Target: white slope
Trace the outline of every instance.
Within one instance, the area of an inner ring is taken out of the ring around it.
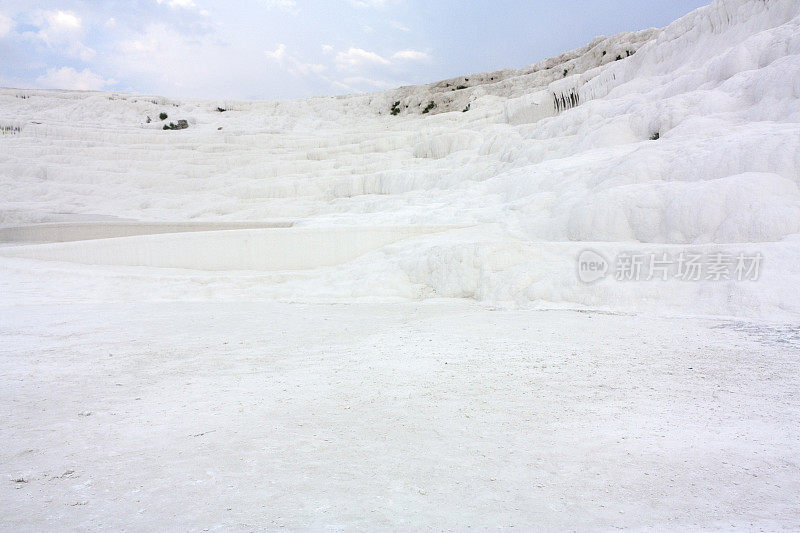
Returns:
[[[639,317],[560,311],[488,311],[467,301],[450,300],[385,304],[326,306],[256,302],[154,303],[18,307],[0,323],[0,416],[0,529],[14,531],[134,530],[139,531],[477,531],[494,530],[535,531],[791,531],[800,528],[800,425],[797,329],[758,328],[730,322]]]
[[[219,297],[279,297],[313,301],[319,299],[465,297],[489,302],[782,319],[796,317],[800,307],[800,4],[795,0],[719,0],[661,29],[601,38],[580,49],[526,68],[476,75],[379,93],[284,102],[198,101],[118,94],[2,89],[0,97],[0,222],[5,226],[121,218],[149,222],[227,222],[287,220],[296,227],[335,228],[360,227],[457,226],[461,229],[396,242],[351,261],[315,256],[302,266],[309,271],[289,277],[233,273],[215,278]],[[575,258],[588,247],[611,259],[620,252],[762,254],[764,263],[759,281],[579,282]],[[109,265],[99,240],[60,257],[40,248],[0,248],[5,275],[0,280],[6,293],[24,297],[18,277],[35,268],[44,279],[114,276],[107,268],[51,263],[55,260]],[[123,269],[104,297],[114,300],[142,290],[131,282],[161,285],[166,299],[192,299],[207,291],[206,273],[186,272],[180,284],[167,282],[175,273],[138,268],[135,274]],[[176,263],[200,271],[210,254],[243,256],[241,234]],[[160,112],[189,122],[187,130],[164,132]],[[132,253],[133,260],[110,262],[132,266],[165,266]],[[198,250],[190,234],[179,237],[187,249]],[[253,262],[233,263],[232,270],[253,268]]]

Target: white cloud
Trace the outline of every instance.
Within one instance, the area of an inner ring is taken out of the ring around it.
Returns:
[[[2,13],[0,13],[0,38],[2,38],[9,34],[14,25],[13,21]]]
[[[420,51],[410,50],[402,50],[395,53],[392,57],[394,60],[407,61],[425,61],[430,60],[429,54]]]
[[[184,10],[196,12],[201,16],[207,18],[211,16],[211,14],[207,9],[202,9],[192,0],[155,0],[160,5],[166,5],[175,10]]]
[[[382,80],[375,79],[364,77],[355,76],[353,77],[348,77],[341,80],[330,80],[330,84],[332,88],[338,91],[350,93],[375,90],[376,89],[386,89],[396,87],[396,85]]]
[[[274,51],[265,51],[264,54],[270,59],[285,67],[290,74],[297,76],[307,76],[313,74],[320,74],[328,68],[325,65],[302,61],[293,56],[288,54],[285,44],[280,43]]]
[[[170,7],[175,9],[180,8],[189,9],[197,7],[193,0],[156,0],[158,4],[162,4],[166,3]]]
[[[133,55],[152,54],[158,51],[160,44],[158,37],[151,32],[143,35],[137,40],[122,41],[118,45],[121,52],[126,55]]]
[[[32,0],[9,0],[10,5],[27,6],[8,10],[5,0],[0,0],[0,43],[13,46],[10,62],[3,74],[7,80],[16,76],[31,86],[136,91],[193,96],[214,95],[235,95],[240,98],[283,97],[325,93],[335,82],[357,91],[393,86],[405,81],[406,72],[420,67],[427,56],[411,53],[401,47],[387,49],[370,43],[375,40],[362,34],[366,42],[341,43],[338,35],[293,44],[281,31],[264,47],[262,35],[239,31],[237,25],[221,18],[204,18],[202,11],[216,4],[206,0],[144,0],[141,11],[134,15],[125,12],[123,3],[111,2],[101,8],[85,7],[95,4],[78,0],[46,0],[40,10]],[[265,27],[287,16],[286,11],[307,9],[301,0],[247,0],[254,20]],[[382,21],[352,20],[357,35],[365,23],[370,23],[376,32],[387,31],[399,36],[401,16],[384,16]],[[364,7],[393,9],[404,0],[353,0]],[[349,0],[336,0],[345,10],[352,7]],[[22,64],[32,56],[38,60],[35,67]],[[368,18],[368,11],[361,11],[362,18]]]
[[[358,67],[372,65],[390,65],[390,61],[376,53],[357,48],[352,47],[346,52],[340,52],[335,59],[336,63],[343,67]]]
[[[60,11],[47,11],[42,13],[41,19],[38,24],[40,30],[36,35],[48,44],[56,44],[76,40],[82,35],[82,20],[72,12]]]
[[[150,91],[167,91],[179,94],[198,94],[198,87],[218,87],[230,84],[232,79],[249,75],[244,61],[232,54],[230,48],[210,34],[185,35],[166,23],[160,22],[149,25],[141,33],[129,35],[128,39],[117,43],[113,54],[102,54],[97,63],[102,65],[105,72],[126,81],[132,79],[147,80],[151,87]]]
[[[394,28],[400,31],[406,32],[410,32],[412,30],[400,22],[395,20],[392,21],[390,21],[390,25]]]
[[[281,62],[285,59],[286,55],[286,48],[285,44],[279,44],[274,51],[265,51],[264,54],[269,58],[277,62]]]
[[[297,5],[295,0],[261,0],[266,4],[267,8],[272,9],[277,9],[289,12],[295,14],[298,12]]]
[[[337,81],[332,81],[331,84],[332,87],[340,91],[347,92],[354,92],[355,90],[354,88],[347,85],[341,82]]]
[[[393,0],[349,0],[350,4],[356,7],[363,8],[368,8],[381,7],[388,4]]]
[[[319,75],[327,69],[325,65],[310,63],[306,63],[299,61],[295,58],[291,58],[290,65],[287,70],[292,74],[296,76],[307,76],[313,74]]]
[[[376,88],[390,88],[394,86],[392,84],[385,81],[372,79],[363,77],[349,77],[342,80],[347,86],[368,86]]]
[[[96,56],[96,51],[80,42],[76,42],[72,43],[66,51],[67,55],[80,58],[82,61],[87,62]]]
[[[68,56],[79,58],[84,61],[89,61],[96,55],[96,51],[81,42],[84,30],[81,18],[69,11],[44,11],[36,22],[40,29],[36,35],[50,47]]]
[[[58,11],[56,12],[48,12],[44,15],[52,27],[69,31],[75,29],[80,29],[82,25],[82,20],[73,13],[62,11]]]
[[[87,68],[80,72],[70,67],[62,67],[59,69],[47,69],[46,75],[42,76],[37,79],[37,84],[43,88],[82,90],[100,90],[117,83],[112,79],[105,79],[101,76],[91,71]]]

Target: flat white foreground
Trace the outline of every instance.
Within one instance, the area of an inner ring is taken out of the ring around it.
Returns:
[[[717,320],[665,319],[565,311],[497,311],[464,301],[435,300],[421,303],[325,305],[219,302],[23,305],[0,308],[0,426],[1,436],[0,528],[20,530],[108,529],[150,531],[300,529],[368,530],[565,529],[770,529],[800,527],[800,421],[797,329]]]

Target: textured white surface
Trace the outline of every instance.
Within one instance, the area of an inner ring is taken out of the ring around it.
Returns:
[[[799,330],[706,320],[692,321],[557,311],[489,311],[471,302],[454,301],[336,306],[212,302],[0,307],[3,342],[0,346],[0,426],[5,437],[0,452],[0,528],[16,530],[324,530],[541,530],[792,530],[800,527],[799,491],[800,412],[797,408]]]

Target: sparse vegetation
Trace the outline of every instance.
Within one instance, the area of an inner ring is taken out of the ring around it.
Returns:
[[[654,141],[660,139],[660,132],[655,132],[655,133],[651,135],[650,140]]]
[[[456,88],[456,90],[460,90],[465,89],[468,87],[465,85],[458,85]]]
[[[580,104],[580,97],[574,88],[568,93],[562,93],[560,96],[554,93],[553,93],[555,109],[559,112],[576,107]]]
[[[391,115],[395,116],[399,114],[400,112],[400,101],[396,101],[392,106],[390,110],[391,114]]]
[[[436,107],[436,105],[434,101],[430,101],[428,105],[423,109],[422,113],[425,114],[429,113],[432,110]]]
[[[168,114],[164,112],[161,112],[159,115],[159,119],[163,121],[167,119],[168,118]]]
[[[617,61],[622,60],[622,56],[621,55],[617,55],[615,61]]]
[[[466,113],[467,112],[469,111],[471,107],[471,103],[468,103],[464,110],[462,112]]]
[[[568,75],[568,71],[569,70],[565,69],[563,71],[563,77],[566,77]]]
[[[188,127],[188,122],[185,120],[179,120],[177,124],[171,122],[167,125],[163,125],[163,130],[178,130],[187,129]]]
[[[217,106],[216,111],[222,113],[227,111],[227,109],[219,107],[218,108]]]

